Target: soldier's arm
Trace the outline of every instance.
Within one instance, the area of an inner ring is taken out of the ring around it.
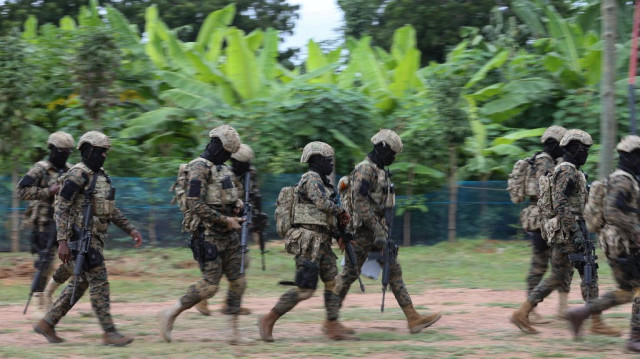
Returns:
[[[572,233],[581,231],[575,217],[577,215],[570,212],[569,198],[574,192],[578,183],[578,179],[575,178],[576,174],[580,175],[580,173],[576,171],[558,170],[554,176],[555,181],[553,185],[552,199],[556,216],[565,229],[569,229]]]
[[[207,180],[211,170],[203,161],[197,161],[189,165],[189,178],[187,194],[187,206],[192,212],[203,220],[226,225],[225,216],[210,207],[205,203],[204,199],[206,195],[206,188]]]
[[[54,217],[56,224],[58,241],[68,241],[72,236],[72,216],[71,209],[73,201],[76,196],[86,184],[88,178],[80,169],[72,169],[69,172],[64,182],[54,205]]]
[[[34,165],[20,181],[17,186],[18,188],[17,195],[20,200],[42,200],[50,198],[53,194],[49,191],[48,187],[39,187],[38,185],[41,181],[44,175],[44,172],[42,168]]]
[[[325,187],[321,179],[313,175],[305,184],[301,190],[302,193],[315,205],[317,209],[324,213],[331,214],[336,216],[344,212],[344,209],[330,199],[330,193]]]
[[[129,234],[135,229],[136,229],[129,221],[121,211],[116,207],[114,211],[111,215],[110,217],[110,221],[123,231],[128,234]]]
[[[376,213],[376,209],[379,204],[374,203],[371,194],[374,178],[374,174],[368,166],[361,165],[355,169],[352,177],[353,181],[351,185],[353,186],[353,210],[354,214],[352,217],[358,216],[364,226],[372,230],[376,233],[385,233],[386,231],[383,227]]]
[[[634,190],[633,181],[625,176],[612,176],[609,180],[608,190],[604,200],[604,217],[607,223],[628,231],[634,230],[637,223],[637,204],[632,203],[632,198],[631,194]]]

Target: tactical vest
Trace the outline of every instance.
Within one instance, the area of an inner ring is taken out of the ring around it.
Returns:
[[[320,177],[317,173],[310,171],[303,175],[299,183],[295,188],[295,201],[293,209],[293,225],[315,225],[324,227],[331,226],[333,222],[333,215],[322,212],[308,198],[307,200],[300,191],[313,176]]]
[[[206,204],[217,209],[231,205],[235,205],[239,198],[240,200],[238,189],[234,182],[234,175],[227,165],[216,165],[209,161],[203,158],[197,158],[190,162],[189,166],[196,161],[206,161],[207,166],[211,168],[211,174],[206,185],[206,192],[204,200]]]
[[[53,208],[54,196],[46,199],[31,201],[25,213],[25,224],[33,224],[44,225],[53,219]],[[49,161],[43,161],[36,162],[35,166],[41,170],[42,176],[38,183],[33,185],[40,188],[47,188],[56,183],[61,175]],[[64,169],[67,171],[68,167]]]
[[[115,210],[115,188],[112,187],[110,178],[103,169],[98,176],[92,196],[93,218],[92,225],[99,231],[105,231],[108,224],[107,220]],[[84,163],[80,162],[71,168],[80,168],[83,173],[87,175],[87,180],[83,187],[82,191],[76,194],[73,200],[72,211],[77,215],[74,223],[81,229],[83,225],[83,208],[85,199],[95,172],[90,169]]]

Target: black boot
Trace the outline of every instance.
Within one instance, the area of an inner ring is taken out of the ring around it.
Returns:
[[[629,340],[627,342],[626,346],[627,350],[629,350],[635,352],[640,352],[640,329],[636,330],[632,329],[631,331]]]

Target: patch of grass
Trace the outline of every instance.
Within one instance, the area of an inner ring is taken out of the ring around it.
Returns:
[[[484,303],[478,304],[475,306],[482,307],[499,307],[503,308],[516,309],[518,308],[520,304],[514,303],[505,303],[498,302],[494,303]]]

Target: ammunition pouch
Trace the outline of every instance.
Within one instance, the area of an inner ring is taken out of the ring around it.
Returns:
[[[536,230],[538,231],[527,231],[526,233],[526,237],[531,240],[532,244],[536,252],[543,252],[549,249],[549,246],[545,240],[543,239],[542,234],[540,230]]]
[[[86,259],[86,270],[90,270],[99,266],[103,263],[104,263],[104,257],[103,255],[98,249],[90,247],[87,254]]]
[[[192,235],[190,243],[190,247],[192,251],[194,260],[195,260],[199,263],[201,267],[207,262],[213,261],[217,259],[219,255],[219,253],[215,245],[204,240],[204,231],[198,231]]]
[[[295,285],[301,288],[311,289],[315,290],[317,287],[318,277],[319,273],[319,269],[317,264],[308,260],[304,260],[303,267],[296,271]]]

